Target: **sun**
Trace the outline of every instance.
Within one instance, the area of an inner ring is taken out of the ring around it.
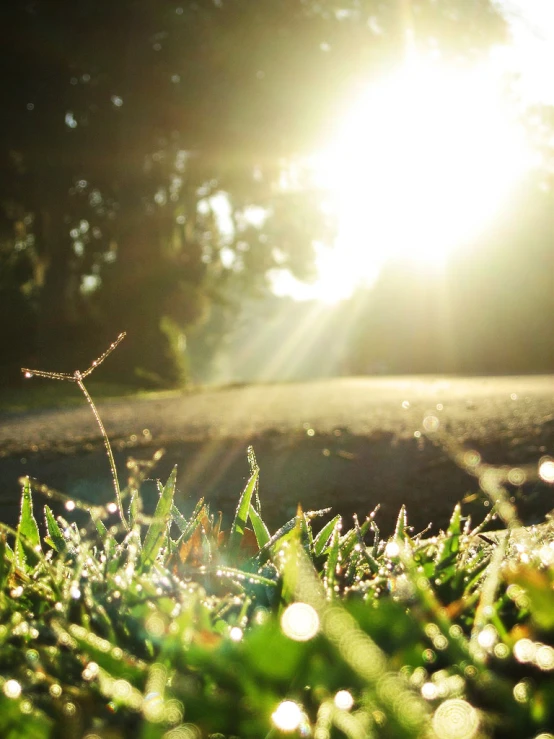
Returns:
[[[491,75],[486,68],[454,68],[412,63],[367,88],[341,121],[329,147],[312,159],[316,179],[328,193],[328,205],[338,218],[338,237],[334,251],[320,254],[319,296],[332,301],[350,292],[355,282],[374,280],[382,264],[389,259],[407,259],[425,269],[438,268],[453,250],[461,247],[483,230],[498,216],[511,190],[530,165],[531,157],[522,127],[499,91],[498,78]]]

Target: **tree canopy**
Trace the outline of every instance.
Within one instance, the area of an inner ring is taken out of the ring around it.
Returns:
[[[439,49],[445,57],[477,56],[505,37],[505,24],[489,0],[411,0],[349,0],[340,3],[326,0],[76,0],[70,4],[51,0],[3,4],[0,14],[3,106],[0,122],[0,304],[10,318],[1,330],[3,377],[13,375],[13,368],[36,359],[59,367],[61,357],[71,370],[84,358],[85,362],[123,329],[130,337],[112,365],[123,380],[137,377],[158,382],[178,382],[186,376],[184,337],[189,327],[205,319],[214,300],[249,294],[259,288],[272,268],[288,269],[303,280],[314,276],[313,241],[332,241],[333,225],[321,210],[319,195],[293,163],[323,141],[331,123],[361,86],[405,54],[407,39],[423,49]]]

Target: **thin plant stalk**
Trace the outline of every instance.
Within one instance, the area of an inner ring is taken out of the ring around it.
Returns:
[[[75,373],[76,378],[75,380],[88,402],[98,425],[102,435],[111,470],[115,494],[121,520],[126,530],[130,529],[125,517],[116,465],[108,435],[96,407],[81,378],[79,372]]]
[[[124,338],[126,334],[123,331],[104,353],[100,357],[93,361],[90,367],[83,372],[76,370],[73,374],[50,372],[25,368],[21,370],[28,379],[35,376],[64,381],[75,382],[83,393],[92,411],[102,435],[110,466],[115,494],[121,520],[125,529],[129,531],[129,526],[125,517],[115,461],[108,435],[95,405],[83,382],[84,378],[90,374],[105,360]]]

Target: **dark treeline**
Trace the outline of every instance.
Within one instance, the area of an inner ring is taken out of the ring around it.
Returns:
[[[403,56],[407,23],[420,47],[439,45],[446,59],[477,56],[506,37],[505,23],[489,1],[436,3],[431,0],[383,3],[378,0],[312,3],[305,0],[73,0],[31,0],[4,4],[0,10],[2,116],[0,122],[0,382],[14,383],[22,364],[66,371],[83,366],[124,329],[129,338],[104,371],[120,380],[170,384],[188,379],[191,353],[198,366],[208,366],[216,346],[229,332],[244,301],[266,293],[268,272],[278,266],[305,280],[314,277],[313,241],[332,241],[333,227],[320,209],[320,195],[291,163],[324,140],[330,124],[362,85]],[[449,278],[450,309],[458,319],[448,325],[441,294],[410,272],[390,268],[372,294],[350,304],[348,367],[351,371],[424,371],[446,367],[461,369],[533,368],[551,366],[549,280],[552,276],[551,194],[534,192],[524,218],[509,217],[491,245],[462,253]],[[478,368],[471,356],[490,363]],[[543,354],[535,347],[544,336]]]

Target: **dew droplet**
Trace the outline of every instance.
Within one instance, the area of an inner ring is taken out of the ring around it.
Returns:
[[[554,460],[547,457],[545,457],[540,460],[539,465],[539,475],[544,482],[550,483],[554,483]]]
[[[507,477],[508,482],[515,486],[519,486],[525,483],[527,475],[526,475],[525,471],[519,468],[513,468],[509,470]]]
[[[292,701],[287,700],[280,703],[279,705],[272,715],[272,719],[276,727],[286,732],[291,732],[297,729],[302,720],[302,711],[299,705]]]
[[[64,714],[68,716],[72,716],[76,714],[77,710],[77,709],[76,705],[72,702],[68,701],[63,705],[62,710]]]
[[[229,636],[231,640],[237,642],[241,641],[241,640],[243,636],[243,632],[241,628],[236,626],[230,629]]]
[[[421,693],[423,697],[427,700],[434,700],[438,695],[438,691],[437,686],[431,682],[427,682],[422,685],[421,689]]]
[[[513,689],[513,694],[515,699],[520,703],[524,703],[528,701],[530,697],[530,685],[528,681],[524,679],[515,685]]]
[[[319,616],[313,607],[309,604],[297,602],[290,605],[283,613],[281,619],[281,627],[284,633],[291,639],[298,641],[308,641],[316,635],[319,629]]]
[[[524,638],[517,641],[513,649],[514,655],[519,662],[526,663],[531,662],[534,660],[536,652],[536,646],[529,638]]]
[[[537,650],[535,657],[535,662],[540,669],[546,671],[550,671],[554,670],[554,649],[550,646],[542,644]]]
[[[439,419],[433,415],[429,415],[424,418],[423,423],[424,430],[427,432],[432,433],[436,432],[439,429],[440,423]]]
[[[488,623],[480,632],[477,637],[477,641],[483,649],[488,649],[492,648],[495,644],[498,638],[497,632],[494,626]]]
[[[461,699],[450,699],[443,702],[437,709],[433,717],[432,725],[438,739],[471,739],[476,736],[479,728],[479,717],[477,711],[468,702]]]
[[[3,690],[4,694],[9,698],[15,699],[20,697],[22,691],[22,687],[18,681],[14,679],[9,679],[4,683]]]
[[[353,697],[349,691],[345,690],[340,690],[335,694],[334,701],[335,705],[340,709],[348,711],[353,707],[354,703]]]

